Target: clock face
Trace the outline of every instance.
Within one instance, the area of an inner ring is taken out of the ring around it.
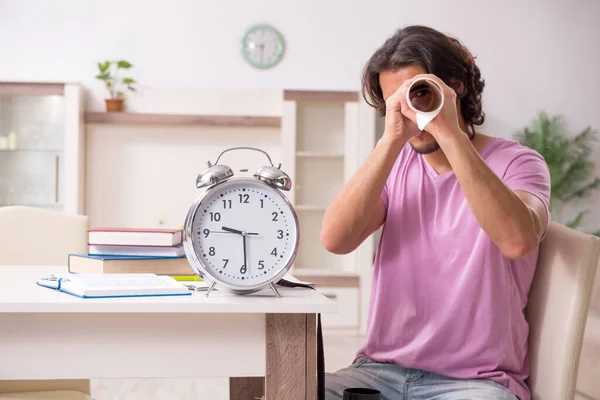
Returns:
[[[285,45],[282,35],[273,27],[266,25],[257,25],[248,30],[242,41],[242,49],[244,57],[248,63],[255,67],[264,69],[272,67],[278,63],[282,59]]]
[[[283,195],[278,191],[255,179],[240,178],[230,180],[209,190],[199,203],[192,221],[190,240],[196,256],[208,274],[218,282],[238,287],[247,287],[260,286],[285,273],[294,259],[298,241],[297,218]]]

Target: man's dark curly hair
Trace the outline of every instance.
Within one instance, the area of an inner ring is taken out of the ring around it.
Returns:
[[[485,115],[482,109],[482,103],[481,96],[485,83],[475,62],[475,57],[456,39],[448,36],[434,29],[424,26],[414,25],[400,29],[379,48],[375,52],[368,61],[363,71],[362,82],[362,94],[368,104],[376,108],[379,115],[384,116],[386,106],[379,80],[380,73],[389,70],[393,71],[402,67],[412,65],[420,66],[427,74],[434,74],[455,90],[460,101],[462,115],[466,125],[472,127],[483,124]],[[460,91],[460,81],[463,85]]]

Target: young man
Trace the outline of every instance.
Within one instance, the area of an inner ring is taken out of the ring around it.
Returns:
[[[327,400],[341,399],[344,389],[352,387],[372,388],[381,391],[383,400],[452,400],[465,399],[478,400],[531,399],[525,380],[529,375],[527,352],[528,326],[524,312],[537,261],[539,243],[545,235],[549,221],[550,178],[546,163],[539,154],[513,141],[484,135],[474,129],[484,121],[481,100],[484,83],[471,53],[458,41],[428,27],[410,26],[398,31],[377,50],[367,63],[363,77],[363,95],[385,118],[385,131],[367,160],[330,205],[324,217],[320,241],[328,251],[339,254],[351,252],[368,236],[384,224],[376,258],[366,342],[350,367],[326,377]],[[408,108],[405,95],[413,80],[423,76],[434,79],[444,90],[443,110],[421,131],[417,128],[414,112]]]

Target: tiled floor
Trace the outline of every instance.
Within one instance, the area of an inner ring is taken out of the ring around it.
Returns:
[[[92,380],[92,396],[97,400],[229,400],[228,378],[212,378],[210,379],[140,379],[114,380],[110,379]],[[363,338],[354,336],[327,336],[323,337],[325,341],[326,363],[326,371],[335,371],[346,366],[351,363],[357,350],[362,343]]]

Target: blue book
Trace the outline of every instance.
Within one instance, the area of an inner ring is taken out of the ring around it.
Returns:
[[[70,254],[68,258],[68,268],[70,273],[94,273],[98,274],[102,273],[106,274],[117,273],[121,274],[125,273],[129,274],[136,273],[149,273],[159,275],[182,276],[195,274],[186,257],[185,256],[177,257],[113,255]]]
[[[182,296],[192,294],[187,287],[168,276],[160,276],[153,274],[60,274],[42,278],[37,281],[37,285],[69,294],[81,298],[105,298],[128,297],[169,296]]]

